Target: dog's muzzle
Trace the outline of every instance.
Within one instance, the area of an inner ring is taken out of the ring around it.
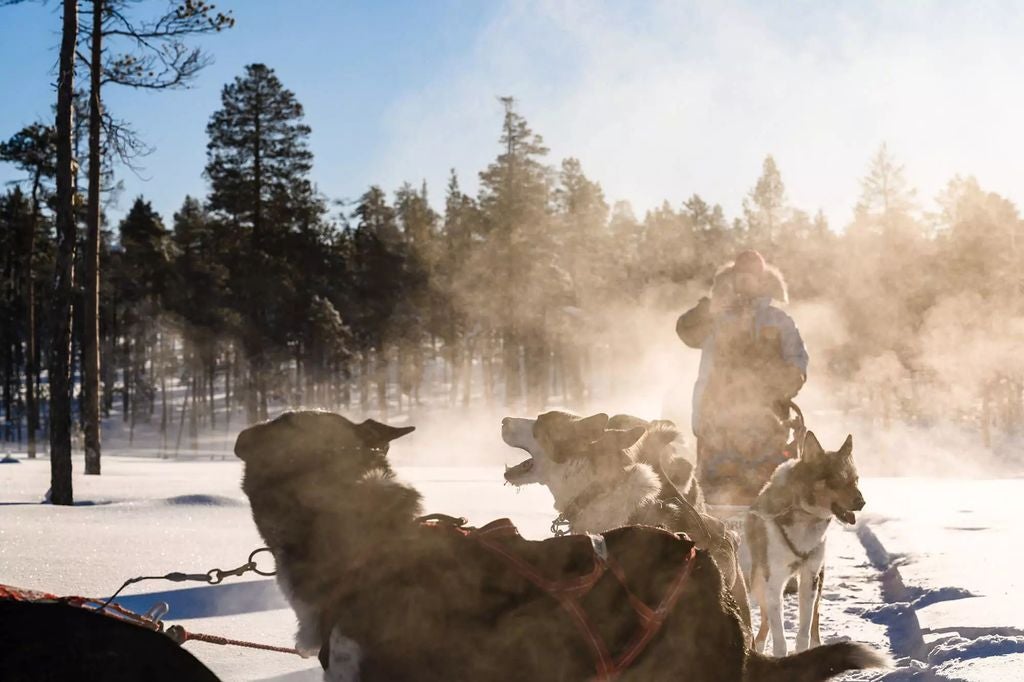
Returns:
[[[530,458],[512,467],[506,467],[504,474],[505,480],[511,483],[516,483],[517,480],[529,473],[532,469],[534,465],[534,460]]]

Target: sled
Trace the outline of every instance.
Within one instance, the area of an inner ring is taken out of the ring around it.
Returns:
[[[101,680],[115,682],[142,680],[153,682],[217,682],[218,678],[197,659],[165,633],[160,617],[166,613],[166,605],[159,603],[146,614],[135,613],[117,605],[77,596],[63,597],[44,592],[0,585],[0,679],[11,682],[46,680]]]
[[[744,520],[749,509],[768,480],[779,465],[799,455],[799,447],[806,432],[803,413],[797,405],[790,400],[789,406],[796,415],[785,424],[792,432],[792,438],[781,451],[768,454],[756,461],[741,460],[737,457],[731,458],[720,453],[713,455],[698,450],[698,478],[701,482],[708,513],[724,522],[729,529],[735,531],[742,539]]]
[[[147,612],[139,613],[113,601],[125,586],[144,580],[197,581],[218,586],[224,578],[252,572],[269,577],[276,572],[258,568],[255,557],[268,548],[253,550],[245,564],[230,570],[212,569],[206,573],[196,574],[173,572],[163,576],[149,576],[129,579],[107,600],[99,600],[76,596],[58,596],[50,593],[0,584],[0,680],[6,682],[62,680],[99,680],[117,682],[144,680],[148,682],[217,682],[218,678],[181,645],[190,640],[298,655],[295,649],[188,631],[178,624],[166,628],[162,619],[170,609],[165,601],[157,600]]]
[[[741,523],[744,514],[779,465],[798,456],[800,444],[806,432],[803,414],[797,405],[790,400],[788,406],[796,415],[785,423],[786,428],[792,431],[792,438],[780,451],[767,453],[756,459],[741,456],[737,453],[710,453],[698,443],[697,464],[697,477],[701,484],[709,513],[729,523],[738,517]]]

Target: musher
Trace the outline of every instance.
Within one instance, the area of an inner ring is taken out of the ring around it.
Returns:
[[[675,331],[686,345],[702,350],[699,374],[693,392],[692,428],[697,439],[698,478],[710,502],[722,504],[749,504],[777,465],[785,459],[789,434],[790,403],[807,379],[808,356],[802,338],[792,318],[772,302],[787,303],[787,287],[779,270],[767,263],[759,252],[750,250],[739,253],[734,261],[721,267],[715,276],[710,293],[679,318]]]

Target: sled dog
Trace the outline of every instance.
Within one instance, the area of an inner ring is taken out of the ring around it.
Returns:
[[[855,513],[864,507],[865,500],[858,486],[858,476],[852,453],[852,436],[848,436],[837,452],[825,452],[813,432],[807,431],[798,458],[779,465],[756,499],[745,518],[745,536],[751,552],[751,591],[760,610],[761,620],[755,639],[755,649],[762,653],[769,631],[772,637],[774,656],[785,656],[787,651],[782,612],[782,591],[793,575],[798,577],[799,618],[795,649],[799,652],[821,645],[818,613],[824,575],[825,535],[833,516],[846,524],[855,524]]]

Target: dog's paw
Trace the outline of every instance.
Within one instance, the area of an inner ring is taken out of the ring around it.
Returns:
[[[310,658],[319,655],[320,646],[313,647],[300,645],[297,641],[294,650],[303,658]]]
[[[356,642],[335,629],[330,635],[330,652],[324,676],[325,682],[359,682],[361,670],[362,650]]]
[[[304,627],[301,623],[295,637],[295,649],[304,659],[318,655],[322,645],[322,642],[319,633],[315,627]]]

